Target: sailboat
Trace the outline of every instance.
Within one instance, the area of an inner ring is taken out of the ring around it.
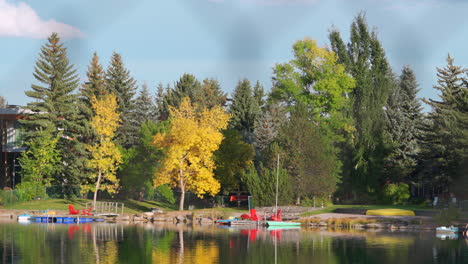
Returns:
[[[277,160],[277,168],[276,187],[276,199],[275,208],[276,214],[275,221],[267,221],[267,226],[270,227],[279,227],[277,228],[284,227],[284,228],[295,227],[300,226],[301,224],[296,222],[282,221],[280,217],[280,214],[278,210],[278,194],[279,174],[279,155],[278,153]]]

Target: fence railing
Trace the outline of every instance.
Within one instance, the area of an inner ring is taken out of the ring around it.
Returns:
[[[124,210],[124,205],[123,203],[113,202],[96,202],[96,204],[93,208],[93,204],[92,202],[88,202],[87,204],[86,202],[86,208],[90,208],[94,209],[92,210],[95,215],[118,215],[123,214]]]

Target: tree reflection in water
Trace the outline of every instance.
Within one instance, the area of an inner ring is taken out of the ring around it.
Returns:
[[[0,224],[0,250],[2,263],[200,263],[204,264],[217,263],[374,263],[468,263],[468,245],[464,239],[446,240],[437,239],[433,232],[391,232],[321,231],[305,229],[291,230],[275,230],[248,228],[222,228],[215,226],[181,225],[159,225],[147,224],[131,225],[103,223],[96,223],[75,225],[57,224],[40,224],[20,225],[16,223]]]

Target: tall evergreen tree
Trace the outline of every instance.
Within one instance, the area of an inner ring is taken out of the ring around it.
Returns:
[[[230,112],[232,116],[230,125],[234,128],[242,132],[245,140],[249,143],[253,143],[253,132],[255,128],[257,120],[260,117],[261,111],[257,101],[253,94],[252,88],[249,80],[245,79],[238,82],[238,84],[234,91],[233,96],[233,101],[230,107]]]
[[[200,94],[195,102],[200,106],[198,107],[211,109],[215,106],[224,106],[226,103],[227,97],[226,93],[222,92],[221,87],[218,81],[214,79],[208,79],[208,78],[203,80],[200,89]]]
[[[146,83],[144,83],[138,95],[135,100],[135,109],[133,113],[133,117],[130,121],[130,126],[132,127],[132,131],[134,130],[139,131],[142,124],[147,121],[152,121],[156,120],[155,111],[156,113],[156,108],[154,104],[154,100],[150,94],[148,87]],[[138,141],[138,138],[134,138],[129,141]],[[135,136],[139,136],[136,133]]]
[[[338,56],[340,61],[347,65],[347,71],[356,79],[356,87],[350,95],[352,102],[352,113],[355,123],[356,132],[352,141],[352,147],[351,162],[344,162],[351,167],[344,169],[350,171],[349,177],[354,194],[360,189],[368,190],[373,193],[377,188],[380,181],[387,149],[386,148],[387,140],[385,130],[386,126],[385,109],[389,95],[394,87],[393,76],[382,47],[375,31],[370,33],[363,13],[356,17],[351,26],[350,41],[347,46],[347,52],[344,53],[343,42],[336,30],[330,33],[331,46]]]
[[[264,95],[265,97],[265,92],[263,86],[259,83],[261,82],[257,81],[253,89],[253,95],[257,102],[260,108],[263,108],[265,104]]]
[[[276,138],[278,134],[279,129],[286,119],[286,113],[285,109],[278,104],[269,104],[258,119],[258,123],[254,131],[255,137],[255,146],[257,151],[257,155],[267,148]]]
[[[185,73],[180,78],[175,84],[173,88],[168,85],[162,101],[161,116],[163,117],[162,121],[168,118],[169,112],[169,107],[178,107],[183,98],[187,97],[190,98],[191,102],[199,104],[199,97],[202,92],[201,89],[201,85],[194,75]]]
[[[125,68],[121,55],[115,52],[114,52],[111,58],[110,64],[106,72],[106,84],[108,90],[116,95],[118,104],[118,111],[121,117],[122,123],[117,132],[116,142],[127,148],[135,144],[133,140],[137,131],[131,131],[131,126],[129,121],[132,117],[135,106],[134,97],[137,87],[136,82],[130,74],[129,70]]]
[[[74,93],[78,86],[79,79],[74,66],[68,61],[66,49],[57,34],[53,33],[48,39],[48,41],[41,49],[33,74],[35,78],[40,84],[34,84],[31,86],[32,90],[25,92],[27,96],[33,98],[34,102],[28,103],[27,108],[31,109],[35,113],[20,121],[24,124],[27,131],[27,137],[33,138],[37,137],[38,131],[45,130],[50,131],[54,137],[61,133],[60,139],[57,145],[58,151],[63,153],[61,168],[57,170],[54,176],[55,180],[55,184],[78,184],[84,164],[84,149],[82,144],[78,140],[83,131],[84,118],[80,114],[80,110],[76,94]]]
[[[425,130],[424,149],[426,154],[425,169],[432,178],[432,182],[446,187],[458,176],[463,173],[462,167],[466,166],[468,145],[467,142],[467,117],[466,98],[467,88],[463,83],[463,75],[466,70],[459,66],[454,65],[452,57],[448,56],[446,68],[437,68],[438,85],[434,86],[440,93],[440,100],[429,99],[424,101],[431,106],[432,110],[429,116],[429,125]]]
[[[414,170],[418,162],[418,155],[420,151],[419,143],[422,133],[422,108],[419,99],[417,98],[418,86],[415,75],[412,69],[406,66],[403,69],[398,81],[398,85],[393,91],[389,98],[386,111],[387,123],[387,128],[390,138],[391,151],[385,160],[385,181],[396,182],[407,180]]]
[[[314,115],[307,110],[307,106],[299,103],[294,108],[288,121],[281,127],[279,137],[280,146],[284,149],[285,154],[283,159],[287,169],[293,181],[293,188],[296,200],[296,204],[300,204],[302,198],[316,196],[326,198],[334,192],[338,181],[341,164],[337,158],[336,152],[332,141],[327,137],[326,133],[322,133],[320,127],[317,123],[311,122]]]
[[[164,108],[164,101],[165,91],[162,83],[159,83],[157,86],[156,95],[155,93],[154,99],[155,111],[154,116],[157,118],[154,120],[164,120],[168,118],[161,115],[163,114],[162,112]]]
[[[108,93],[106,83],[104,70],[99,62],[99,58],[96,52],[95,52],[88,68],[87,74],[87,81],[81,86],[80,91],[80,98],[81,102],[82,112],[86,120],[89,121],[93,116],[93,112],[91,106],[91,99],[94,95],[97,99]],[[92,139],[94,133],[88,122],[86,122],[86,132],[84,136],[84,141],[89,144]]]

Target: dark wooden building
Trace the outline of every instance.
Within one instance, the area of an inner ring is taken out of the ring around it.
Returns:
[[[29,110],[13,105],[8,105],[4,108],[0,108],[0,147],[1,151],[0,160],[0,187],[3,188],[7,187],[12,188],[20,181],[20,176],[21,170],[18,162],[18,158],[25,149],[23,136],[23,132],[21,129],[21,125],[18,120],[25,114],[30,112]]]

